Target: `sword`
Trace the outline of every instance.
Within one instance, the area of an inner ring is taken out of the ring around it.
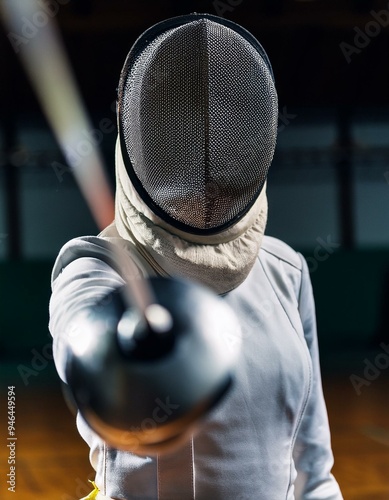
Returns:
[[[101,231],[114,220],[114,200],[106,176],[101,153],[96,145],[91,143],[89,154],[76,157],[70,153],[76,150],[85,131],[93,128],[78,90],[68,58],[56,23],[42,8],[36,0],[2,0],[1,9],[4,21],[9,30],[8,37],[19,40],[19,44],[13,44],[18,55],[35,91],[64,156],[98,226]],[[171,326],[171,319],[168,312],[159,307],[146,280],[139,276],[130,258],[126,255],[124,250],[114,245],[115,256],[125,280],[124,298],[128,306],[135,307],[140,315],[153,330],[162,332]],[[30,38],[21,37],[23,26],[27,20],[36,20],[37,24]]]

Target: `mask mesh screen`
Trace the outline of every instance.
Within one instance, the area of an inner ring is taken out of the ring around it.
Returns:
[[[227,27],[206,19],[200,19],[167,31],[150,42],[131,66],[124,68],[119,86],[119,125],[124,143],[122,149],[132,170],[130,174],[147,194],[146,202],[159,210],[174,222],[199,230],[217,230],[239,219],[255,201],[264,183],[273,155],[276,141],[278,114],[277,95],[269,68],[257,50],[239,34]]]

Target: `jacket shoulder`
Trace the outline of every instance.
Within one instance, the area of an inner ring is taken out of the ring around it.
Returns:
[[[282,241],[276,238],[268,236],[264,236],[261,248],[261,251],[264,251],[268,256],[272,256],[290,265],[301,272],[303,267],[302,260],[299,254],[288,245]]]
[[[292,249],[289,245],[273,237],[264,237],[259,257],[260,262],[264,271],[272,285],[275,292],[284,305],[287,310],[288,306],[285,304],[294,304],[294,306],[299,308],[299,304],[302,297],[303,282],[306,281],[307,270],[305,261],[301,254]]]

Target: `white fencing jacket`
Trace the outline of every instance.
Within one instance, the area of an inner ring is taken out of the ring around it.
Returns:
[[[145,457],[111,448],[98,437],[79,416],[77,422],[80,433],[90,447],[90,460],[96,472],[96,482],[102,494],[117,500],[185,500],[194,498],[200,500],[338,500],[342,498],[337,482],[330,473],[333,464],[328,421],[321,383],[313,296],[307,267],[303,258],[279,240],[264,236],[260,251],[248,276],[242,283],[222,297],[233,309],[241,323],[243,342],[238,362],[235,384],[230,392],[208,416],[190,442],[169,456]],[[50,329],[54,339],[55,362],[61,378],[66,382],[65,372],[67,335],[77,313],[122,284],[122,279],[116,271],[109,243],[102,237],[85,237],[70,241],[60,252],[53,271],[53,293],[50,305]],[[130,243],[121,240],[145,274],[153,272]]]

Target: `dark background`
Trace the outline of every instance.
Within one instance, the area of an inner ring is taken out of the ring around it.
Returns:
[[[381,343],[389,344],[389,80],[389,2],[377,0],[237,0],[209,1],[41,0],[41,7],[51,5],[95,130],[101,130],[102,119],[110,125],[100,141],[108,175],[114,188],[115,100],[120,71],[130,47],[144,30],[165,18],[196,11],[221,15],[248,28],[264,46],[272,63],[279,96],[280,113],[278,143],[268,182],[269,218],[266,233],[281,238],[306,256],[315,293],[324,387],[332,433],[335,462],[334,472],[347,498],[359,500],[388,498],[388,451],[389,440],[387,390],[389,358]],[[80,498],[91,489],[85,478],[94,476],[88,463],[88,448],[77,434],[72,414],[66,410],[51,353],[52,341],[47,327],[51,268],[62,245],[72,238],[99,232],[58,147],[10,43],[10,32],[0,27],[0,387],[16,386],[17,402],[19,498],[59,498]],[[0,435],[6,436],[6,397],[0,399]],[[0,451],[0,473],[4,479],[7,471],[5,444]]]
[[[389,11],[387,2],[362,0],[263,0],[198,1],[130,2],[122,0],[71,0],[63,5],[53,0],[59,11],[56,15],[82,95],[96,128],[103,118],[115,123],[114,101],[121,67],[133,42],[149,26],[168,17],[196,11],[222,15],[244,26],[258,38],[267,51],[273,66],[279,97],[281,115],[279,145],[269,180],[269,222],[267,232],[288,242],[308,258],[316,298],[324,370],[349,369],[350,352],[356,352],[354,363],[360,363],[365,352],[388,339],[388,310],[389,232],[387,226],[387,211],[389,207],[389,152],[387,140],[389,99],[388,58]],[[70,175],[58,176],[52,161],[64,161],[9,40],[9,33],[2,29],[0,39],[1,74],[0,87],[1,154],[0,159],[0,330],[0,359],[4,363],[32,359],[34,349],[40,352],[50,340],[47,327],[51,267],[60,248],[68,239],[84,234],[95,234],[97,229]],[[116,133],[105,134],[101,145],[107,164],[107,172],[113,181],[113,152]]]

